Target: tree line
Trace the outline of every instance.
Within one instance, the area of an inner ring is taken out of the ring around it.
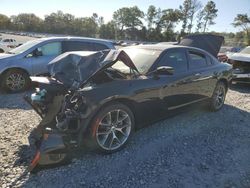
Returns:
[[[104,18],[96,13],[89,17],[76,17],[72,14],[64,13],[60,11],[46,15],[43,20],[34,14],[23,13],[9,17],[0,13],[0,29],[5,30],[13,30],[22,32],[32,32],[73,35],[91,37],[96,37],[108,39],[122,40],[151,41],[174,41],[190,33],[201,33],[208,32],[209,27],[215,24],[215,19],[217,16],[218,10],[215,3],[213,1],[209,1],[204,5],[198,0],[184,0],[182,5],[180,5],[178,9],[166,9],[158,8],[153,5],[149,6],[146,12],[141,11],[137,6],[120,8],[113,13],[112,20],[104,24]],[[246,33],[248,42],[250,43],[249,36],[249,28],[250,18],[245,14],[239,14],[235,19],[233,23],[235,27],[241,26]],[[181,24],[181,28],[180,31],[176,31],[177,24]]]

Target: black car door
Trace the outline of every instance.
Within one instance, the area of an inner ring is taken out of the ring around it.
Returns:
[[[190,77],[190,73],[188,71],[188,60],[185,48],[176,48],[172,49],[168,49],[159,61],[157,65],[157,67],[164,66],[174,67],[174,71],[173,75],[161,75],[160,74],[159,79],[161,82],[162,87],[161,87],[159,93],[160,97],[163,101],[164,107],[170,110],[173,109],[180,107],[188,103],[193,100],[193,94],[191,89],[190,91],[190,86],[191,82],[189,82]]]
[[[211,85],[212,75],[211,62],[207,54],[206,54],[201,51],[193,49],[188,49],[187,51],[189,63],[189,67],[188,71],[190,75],[189,80],[188,80],[191,91],[193,94],[194,100],[198,100],[203,99],[210,96],[214,86]]]

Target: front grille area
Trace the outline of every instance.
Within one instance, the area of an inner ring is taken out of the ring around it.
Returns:
[[[233,68],[234,69],[238,69],[240,74],[250,73],[250,62],[239,61],[235,60],[230,60],[229,63],[232,64]]]

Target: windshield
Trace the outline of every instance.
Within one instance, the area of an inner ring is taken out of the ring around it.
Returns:
[[[130,48],[126,48],[128,49],[123,49],[128,55],[131,59],[138,70],[141,74],[143,74],[147,73],[150,68],[159,56],[161,52],[162,51],[151,49],[146,49]],[[117,69],[123,72],[128,73],[129,73],[130,69],[125,64],[120,61],[119,61],[113,65],[112,68]]]
[[[245,48],[241,51],[239,52],[245,54],[250,54],[250,46],[249,46]]]
[[[41,40],[31,40],[33,41],[29,41],[14,49],[8,52],[8,53],[15,54],[19,54],[27,50],[41,42]]]

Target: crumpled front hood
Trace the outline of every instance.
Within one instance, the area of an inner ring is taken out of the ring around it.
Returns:
[[[69,87],[79,87],[79,83],[81,85],[85,83],[93,76],[97,73],[107,68],[112,66],[114,64],[119,60],[123,62],[132,69],[138,72],[137,68],[135,66],[132,61],[129,57],[124,51],[120,50],[103,50],[105,51],[91,52],[86,51],[80,52],[67,52],[59,56],[53,60],[48,64],[48,69],[51,76],[55,78]]]

